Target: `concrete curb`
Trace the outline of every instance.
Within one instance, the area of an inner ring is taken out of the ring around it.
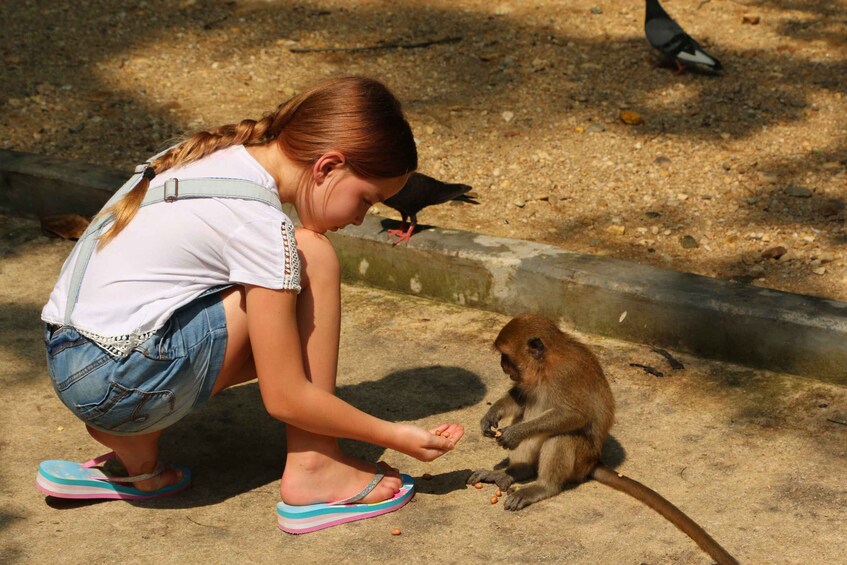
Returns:
[[[509,315],[530,310],[552,316],[579,330],[756,367],[806,376],[847,386],[847,303],[771,290],[602,257],[579,254],[543,244],[435,228],[417,233],[409,245],[391,246],[382,226],[386,221],[370,215],[361,226],[351,226],[330,236],[338,251],[345,280],[447,302],[500,312]],[[73,212],[92,216],[128,175],[64,159],[0,150],[0,210],[16,215],[35,216]]]

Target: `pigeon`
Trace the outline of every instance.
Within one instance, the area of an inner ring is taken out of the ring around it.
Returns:
[[[467,194],[472,187],[465,184],[443,182],[431,177],[417,172],[413,172],[404,186],[398,193],[382,202],[387,206],[401,213],[403,226],[407,223],[407,217],[411,220],[407,230],[401,229],[387,231],[389,236],[398,238],[394,243],[408,242],[412,235],[417,224],[416,214],[426,207],[443,203],[449,201],[455,201],[475,204],[479,204],[475,197]]]
[[[719,61],[709,54],[672,19],[660,4],[658,0],[646,0],[645,33],[647,39],[652,46],[662,53],[665,59],[676,64],[678,73],[683,72],[687,65],[708,69],[712,71],[721,71],[722,67]]]

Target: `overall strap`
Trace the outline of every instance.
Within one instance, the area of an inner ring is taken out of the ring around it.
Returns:
[[[241,179],[219,178],[182,179],[170,178],[163,185],[148,190],[142,202],[141,207],[162,202],[172,203],[182,199],[207,198],[231,198],[260,201],[282,211],[282,206],[277,196],[264,187],[253,182]],[[104,227],[113,220],[113,213],[98,216],[88,227],[78,242],[79,251],[70,282],[63,322],[64,325],[70,325],[71,314],[77,302],[84,274]],[[147,165],[165,152],[162,152],[136,168],[135,173],[110,199],[102,209],[106,210],[117,202],[141,181]]]

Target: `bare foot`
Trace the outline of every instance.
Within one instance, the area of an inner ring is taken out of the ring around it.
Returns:
[[[374,478],[376,470],[373,464],[345,456],[339,452],[332,456],[314,452],[288,453],[284,471],[281,481],[280,492],[282,500],[291,505],[303,505],[333,502],[346,499],[360,493]],[[402,482],[396,469],[381,464],[381,471],[386,475],[373,490],[359,502],[367,503],[378,502],[392,498],[400,489]]]

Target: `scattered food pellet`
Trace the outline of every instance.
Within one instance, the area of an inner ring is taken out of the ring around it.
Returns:
[[[643,124],[643,120],[642,116],[638,113],[634,111],[622,110],[619,115],[622,122],[628,125],[638,125]]]
[[[442,435],[442,432],[438,430],[435,433],[435,435],[440,436]]]
[[[499,500],[497,496],[492,496],[490,500],[491,504],[496,504],[498,501]]]
[[[497,489],[495,493],[495,496],[499,497],[502,496],[502,491],[499,489]]]
[[[478,490],[483,488],[483,484],[480,482],[478,482],[473,485],[474,487],[474,488]]]
[[[425,473],[422,475],[422,479],[426,480],[430,480],[433,478],[431,474],[427,473]]]
[[[402,531],[398,528],[396,528],[391,531],[391,535],[396,536],[401,535]]]

